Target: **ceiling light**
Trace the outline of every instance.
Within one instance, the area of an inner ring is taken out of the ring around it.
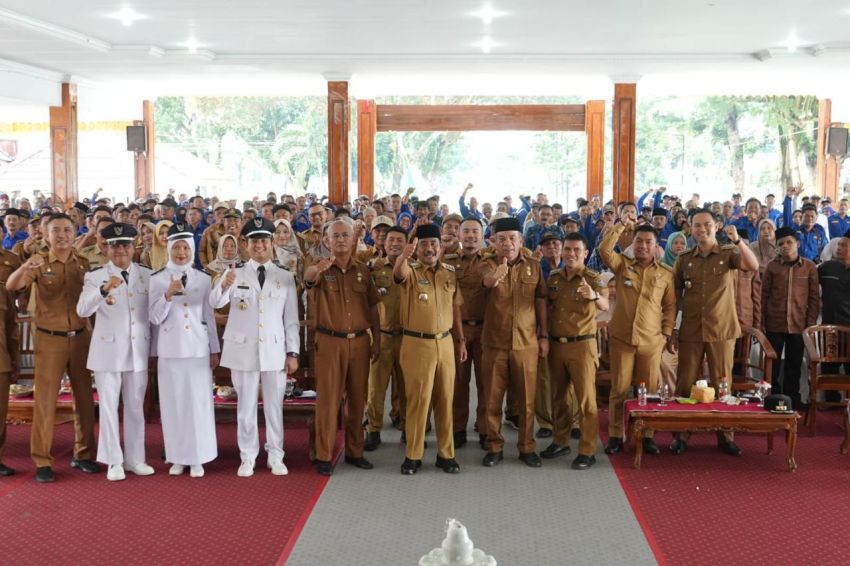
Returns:
[[[789,53],[793,53],[797,51],[797,49],[804,46],[808,44],[808,42],[801,40],[797,38],[796,33],[792,31],[789,37],[783,42],[783,46],[787,49]]]
[[[485,4],[482,8],[475,12],[470,13],[470,15],[481,19],[484,24],[487,25],[491,24],[494,19],[500,17],[505,16],[507,12],[496,10],[491,4]]]
[[[481,49],[483,53],[489,53],[493,47],[497,47],[502,44],[495,42],[489,37],[485,35],[480,41],[470,44]]]
[[[138,13],[125,4],[120,11],[108,15],[109,18],[119,20],[124,26],[129,27],[136,21],[147,19],[148,16]]]
[[[190,53],[196,53],[200,47],[204,47],[204,44],[199,42],[196,38],[190,37],[187,41],[181,44],[181,46],[186,47]]]

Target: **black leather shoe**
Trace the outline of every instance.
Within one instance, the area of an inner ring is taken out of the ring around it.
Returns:
[[[406,444],[406,431],[402,430],[402,431],[400,439],[401,444]]]
[[[482,464],[487,467],[493,467],[499,464],[504,458],[502,452],[495,453],[493,452],[488,452],[483,459]]]
[[[730,441],[726,442],[719,443],[720,450],[729,455],[736,456],[740,456],[742,452],[741,450],[734,441]]]
[[[15,470],[1,463],[0,464],[0,476],[11,476],[15,474]]]
[[[455,449],[461,448],[466,445],[467,441],[467,435],[465,431],[461,431],[453,433],[453,441]]]
[[[569,454],[571,450],[569,446],[563,446],[553,442],[545,449],[540,453],[540,456],[547,459],[551,459],[559,457],[565,455]]]
[[[585,470],[593,466],[596,462],[595,456],[593,455],[588,456],[584,455],[578,455],[574,460],[571,465],[572,469],[579,470]]]
[[[483,434],[479,433],[479,444],[482,450],[488,450],[488,445],[487,438],[486,434]]]
[[[98,473],[100,469],[99,465],[95,462],[91,460],[77,459],[72,459],[71,464],[71,468],[76,468],[85,473],[93,474]]]
[[[381,443],[381,436],[379,431],[374,432],[367,432],[365,437],[364,448],[365,451],[372,451],[376,450]]]
[[[404,424],[402,420],[398,417],[394,417],[396,418],[392,418],[392,424],[395,429],[400,431],[404,429]]]
[[[315,462],[316,466],[316,470],[319,475],[326,476],[331,476],[333,472],[333,467],[330,461],[326,461],[316,460]]]
[[[519,417],[518,415],[514,416],[508,416],[506,415],[504,419],[506,424],[510,426],[515,430],[519,430]]]
[[[420,468],[422,464],[421,460],[412,460],[406,457],[401,467],[401,473],[404,475],[415,475]]]
[[[442,458],[438,455],[437,457],[435,465],[446,473],[455,474],[460,472],[460,467],[458,463],[454,458],[448,459]]]
[[[538,468],[542,466],[542,461],[539,455],[535,452],[528,453],[519,453],[519,460],[526,464],[528,467]]]
[[[345,462],[354,466],[360,469],[369,470],[373,469],[374,466],[367,460],[363,457],[355,457],[346,455],[344,459]]]
[[[621,438],[610,437],[604,450],[605,454],[617,454],[623,451],[623,442]]]
[[[686,441],[679,439],[674,439],[670,446],[670,452],[675,455],[681,455],[686,450],[687,446]]]
[[[46,466],[44,467],[38,467],[36,471],[36,481],[40,483],[51,483],[55,481],[55,477],[51,467]]]
[[[653,438],[642,438],[643,452],[651,455],[660,455],[660,450]]]
[[[553,432],[552,429],[546,428],[541,428],[536,432],[536,437],[539,439],[551,438],[553,436]]]
[[[570,435],[572,439],[577,440],[581,439],[581,432],[579,428],[573,428],[571,429],[571,433]]]

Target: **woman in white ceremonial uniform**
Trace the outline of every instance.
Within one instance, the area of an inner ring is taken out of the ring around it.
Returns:
[[[170,228],[167,246],[168,261],[165,267],[151,276],[150,291],[150,320],[157,328],[158,376],[161,414],[166,460],[172,463],[170,475],[181,475],[189,465],[191,477],[202,477],[204,473],[203,464],[216,458],[217,450],[212,389],[212,369],[218,365],[220,350],[213,311],[209,302],[211,279],[205,272],[192,268],[194,253],[194,241],[190,226],[181,219]]]
[[[217,279],[210,296],[211,306],[220,308],[229,303],[231,307],[223,338],[222,365],[231,369],[232,380],[238,394],[237,417],[237,436],[241,459],[238,477],[248,477],[253,475],[259,444],[257,409],[259,387],[262,385],[266,434],[267,466],[274,475],[286,475],[288,471],[284,463],[282,402],[285,394],[287,374],[293,374],[298,368],[299,326],[295,280],[290,272],[274,264],[272,260],[273,246],[272,242],[273,224],[263,217],[247,221],[241,233],[248,241],[250,260],[243,265],[229,269]]]
[[[125,480],[125,470],[141,476],[154,474],[154,469],[145,462],[145,424],[143,406],[148,380],[148,364],[150,337],[148,314],[148,293],[151,270],[132,262],[137,231],[132,225],[124,223],[111,223],[100,232],[108,245],[107,253],[109,263],[86,274],[83,288],[77,306],[77,314],[84,318],[96,315],[86,367],[94,372],[99,394],[100,419],[97,460],[108,465],[107,479],[111,481]],[[119,398],[123,398],[124,448],[122,452],[119,428]]]

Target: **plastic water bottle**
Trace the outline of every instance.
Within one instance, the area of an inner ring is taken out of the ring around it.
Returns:
[[[729,389],[727,379],[724,377],[722,377],[719,382],[718,387],[718,398],[721,400],[729,395]]]
[[[638,404],[640,406],[647,406],[647,390],[645,382],[641,381],[639,384],[637,392]]]

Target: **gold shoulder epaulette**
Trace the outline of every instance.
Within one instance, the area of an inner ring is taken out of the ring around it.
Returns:
[[[550,277],[559,274],[563,272],[562,268],[558,268],[550,271]]]
[[[449,271],[453,272],[455,271],[455,267],[453,265],[445,263],[441,263],[442,267]]]
[[[585,274],[590,276],[593,277],[599,277],[601,274],[598,272],[588,268],[585,268]]]
[[[663,262],[659,262],[658,265],[662,268],[666,270],[672,272],[670,273],[674,272],[674,270],[672,266],[670,266]]]
[[[456,253],[449,253],[442,256],[446,259],[456,259],[458,258],[458,254]]]

